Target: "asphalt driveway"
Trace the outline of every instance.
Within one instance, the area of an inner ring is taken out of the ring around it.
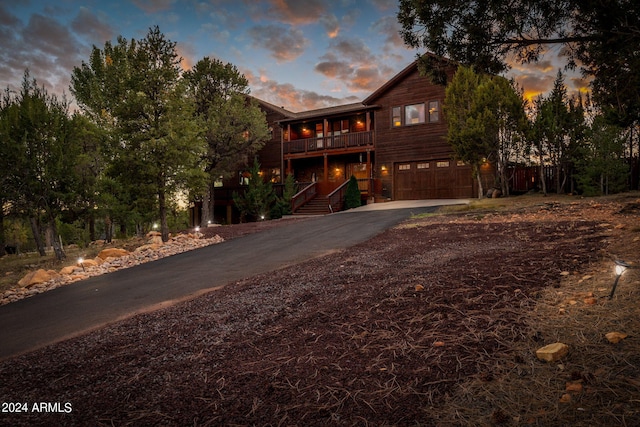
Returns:
[[[91,278],[0,307],[0,360],[30,351],[95,329],[99,327],[131,316],[141,312],[157,309],[200,294],[250,276],[270,271],[360,243],[391,227],[415,214],[430,212],[443,201],[432,203],[387,204],[387,209],[364,208],[347,212],[312,218],[165,258],[108,274]]]

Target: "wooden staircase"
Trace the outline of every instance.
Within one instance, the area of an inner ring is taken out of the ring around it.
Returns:
[[[318,195],[301,206],[294,212],[294,215],[325,215],[331,213],[329,206],[329,200],[327,196]]]

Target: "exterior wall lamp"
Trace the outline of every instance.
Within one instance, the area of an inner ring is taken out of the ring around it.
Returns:
[[[627,269],[631,268],[631,265],[621,260],[615,260],[615,273],[616,277],[610,294],[609,299],[612,299],[616,289],[619,280],[622,275]]]

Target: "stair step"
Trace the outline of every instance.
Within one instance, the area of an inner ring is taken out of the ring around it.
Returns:
[[[327,197],[321,197],[319,198],[315,198],[311,200],[304,205],[297,209],[294,215],[324,215],[330,213],[329,208],[329,203]]]

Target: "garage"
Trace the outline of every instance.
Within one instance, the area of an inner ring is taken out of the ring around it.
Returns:
[[[439,160],[400,162],[394,164],[394,200],[400,200],[468,198],[474,197],[474,188],[471,167],[463,163],[448,159]]]

